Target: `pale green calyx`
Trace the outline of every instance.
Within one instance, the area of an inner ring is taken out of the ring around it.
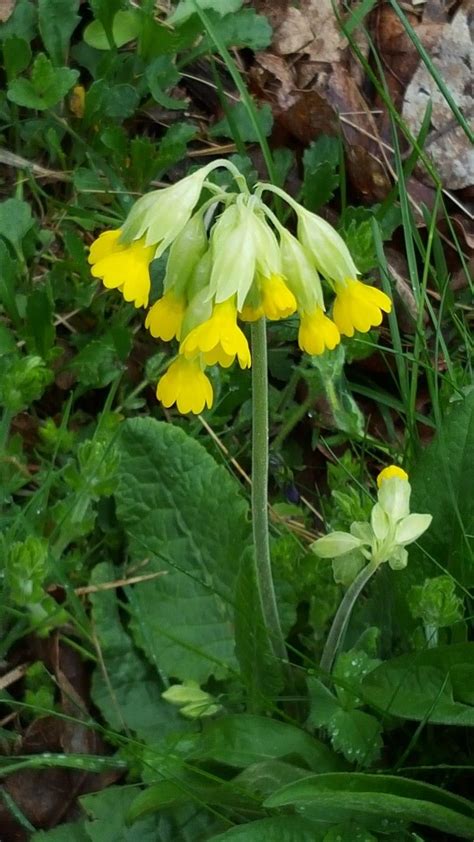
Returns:
[[[161,694],[164,699],[170,703],[180,708],[180,713],[187,718],[193,719],[211,716],[218,712],[221,708],[221,705],[217,703],[212,695],[201,689],[197,683],[193,681],[187,681],[180,685],[173,685]]]

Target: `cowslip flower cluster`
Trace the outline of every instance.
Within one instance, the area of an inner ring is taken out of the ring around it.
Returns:
[[[314,356],[335,348],[343,336],[352,337],[355,331],[365,332],[382,322],[383,314],[391,311],[391,301],[385,293],[358,280],[359,273],[344,241],[330,224],[304,208],[283,190],[262,182],[250,193],[240,172],[227,160],[216,160],[169,187],[148,193],[136,202],[121,229],[103,232],[91,247],[89,257],[93,277],[100,278],[108,289],[119,289],[125,300],[148,309],[145,325],[153,337],[166,341],[178,340],[179,352],[157,385],[157,396],[166,408],[175,404],[181,413],[198,413],[213,403],[213,389],[205,369],[215,365],[227,368],[237,360],[242,369],[251,367],[251,355],[247,338],[239,324],[264,318],[275,321],[299,314],[298,344],[302,351]],[[276,193],[288,203],[297,217],[296,235],[287,231],[261,197],[267,190]],[[149,307],[151,262],[168,251],[162,296]],[[206,180],[211,172],[220,166],[231,170],[236,184],[236,192],[225,191]],[[334,296],[331,317],[326,312],[321,276]],[[211,197],[199,204],[204,189]]]
[[[410,513],[410,503],[411,489],[407,472],[398,466],[392,465],[382,470],[377,477],[378,498],[371,511],[370,522],[358,521],[351,524],[350,532],[337,531],[320,538],[312,545],[312,549],[319,558],[332,558],[334,572],[336,580],[347,584],[362,568],[368,560],[376,567],[385,562],[394,570],[400,570],[406,567],[408,560],[406,546],[417,540],[430,526],[432,519],[430,514]]]

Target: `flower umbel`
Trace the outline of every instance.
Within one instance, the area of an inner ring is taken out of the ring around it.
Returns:
[[[148,307],[151,261],[167,252],[162,291],[147,313],[145,325],[156,340],[180,342],[180,354],[158,384],[157,394],[166,407],[175,404],[180,412],[198,412],[212,404],[212,387],[203,370],[215,364],[227,369],[237,359],[243,369],[252,365],[248,341],[237,321],[282,320],[296,313],[299,318],[298,342],[301,350],[313,356],[331,352],[341,342],[341,335],[352,337],[355,330],[363,332],[381,324],[383,314],[391,311],[391,301],[385,293],[358,280],[358,270],[341,235],[325,220],[304,208],[282,189],[266,183],[249,190],[244,178],[232,162],[222,159],[213,161],[170,186],[150,192],[136,202],[120,229],[103,232],[91,246],[89,260],[93,277],[101,278],[106,287],[119,289],[126,301],[133,301],[136,307]],[[278,194],[297,215],[297,236],[288,232],[261,196],[266,189]],[[231,171],[235,190],[225,190],[206,180],[211,171],[221,166]],[[324,302],[323,283],[331,296],[335,293],[332,317]],[[199,202],[204,189],[211,197]]]
[[[158,383],[157,390],[157,397],[167,409],[175,403],[179,412],[183,414],[191,413],[200,414],[206,406],[211,407],[213,399],[213,391],[211,383],[205,374],[198,359],[189,360],[180,355],[170,366]]]

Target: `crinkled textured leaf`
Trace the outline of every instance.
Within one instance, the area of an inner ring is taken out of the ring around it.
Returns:
[[[150,660],[166,673],[181,680],[195,680],[202,685],[211,674],[223,678],[236,667],[233,633],[233,605],[236,573],[240,559],[250,541],[250,529],[247,520],[247,505],[241,496],[238,487],[225,470],[216,463],[203,447],[179,429],[151,419],[143,418],[125,422],[118,441],[122,459],[116,496],[118,517],[128,536],[131,557],[137,561],[150,557],[157,569],[167,570],[169,574],[159,579],[135,586],[131,598],[132,621],[135,634]]]
[[[102,659],[106,674],[100,665],[96,667],[93,675],[91,693],[94,702],[102,713],[107,723],[117,731],[130,730],[145,741],[158,744],[170,730],[184,730],[188,727],[172,707],[161,698],[161,693],[164,688],[157,675],[153,673],[135,648],[130,637],[121,623],[117,598],[114,590],[100,590],[90,596],[94,628],[100,643]],[[109,562],[97,564],[92,572],[91,584],[98,585],[115,579],[118,573]]]

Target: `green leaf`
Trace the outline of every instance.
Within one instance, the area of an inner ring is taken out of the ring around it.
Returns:
[[[105,94],[103,102],[104,113],[110,118],[123,120],[134,115],[140,100],[140,96],[136,88],[128,84],[117,84],[105,89]]]
[[[225,117],[213,125],[209,131],[210,137],[225,137],[234,138],[234,132],[232,128],[234,124],[239,134],[240,139],[244,142],[255,142],[259,139],[250,118],[246,106],[242,101],[229,108],[229,118]],[[260,125],[262,133],[266,136],[270,135],[273,124],[273,118],[271,106],[266,102],[259,108],[255,108],[256,115]]]
[[[262,819],[232,828],[225,832],[212,837],[208,842],[228,842],[228,840],[240,842],[317,842],[323,839],[323,832],[316,829],[314,824],[298,816],[280,816],[278,817]]]
[[[85,828],[89,842],[157,842],[161,837],[159,826],[160,821],[159,817],[150,816],[138,822],[131,827],[126,824],[129,807],[136,795],[135,787],[112,786],[98,793],[82,796],[79,802],[90,818],[85,824]]]
[[[340,821],[346,817],[382,816],[386,818],[398,818],[427,826],[468,840],[474,833],[474,808],[471,803],[440,788],[413,780],[387,775],[374,775],[359,773],[334,773],[317,775],[288,785],[272,795],[264,803],[264,807],[275,808],[290,805],[300,806],[305,805],[307,814],[316,819],[319,814],[327,819],[329,811],[334,811],[335,820]]]
[[[81,19],[77,13],[79,6],[79,0],[38,0],[39,28],[43,43],[54,65],[60,66],[65,64],[71,36]]]
[[[367,208],[354,208],[350,207],[345,210],[342,218],[340,232],[347,245],[357,267],[363,275],[378,266],[378,262],[373,234],[372,214]]]
[[[281,666],[274,656],[266,628],[255,578],[255,571],[252,547],[242,559],[236,585],[235,604],[235,652],[239,662],[241,675],[246,687],[248,708],[254,711],[260,709],[275,699],[282,687],[282,677]]]
[[[362,437],[365,433],[365,420],[348,387],[344,371],[345,355],[344,345],[339,345],[335,350],[310,358],[312,367],[319,372],[322,385],[334,419],[334,423],[337,429],[355,436]]]
[[[29,44],[27,41],[14,35],[6,39],[3,46],[3,52],[4,64],[8,80],[9,81],[22,72],[29,66],[32,54]]]
[[[122,626],[116,594],[113,590],[99,590],[90,596],[92,607],[92,620],[100,643],[103,666],[96,667],[93,675],[91,693],[94,703],[102,713],[106,722],[116,731],[130,730],[147,742],[159,743],[170,730],[188,730],[189,726],[180,718],[174,709],[161,698],[162,686],[157,676],[152,673],[134,646],[130,637]],[[112,581],[117,577],[117,571],[110,563],[104,562],[97,565],[92,572],[90,584],[95,586]]]
[[[181,680],[195,680],[201,685],[212,675],[223,678],[236,667],[232,626],[235,579],[239,561],[250,541],[247,507],[236,484],[223,467],[217,465],[204,448],[178,428],[149,419],[142,418],[123,423],[119,443],[122,458],[117,494],[117,515],[128,536],[131,557],[139,562],[146,556],[151,558],[156,568],[168,571],[168,575],[135,587],[130,601],[134,632],[150,660],[166,673]]]
[[[53,323],[53,308],[51,300],[46,289],[37,287],[28,295],[26,311],[28,333],[31,338],[31,351],[37,353],[44,358],[46,358],[54,343],[55,337],[55,329]]]
[[[382,730],[379,722],[373,715],[357,710],[348,710],[339,709],[332,718],[327,728],[334,749],[341,752],[348,761],[364,766],[369,766],[379,758],[383,743],[381,735]]]
[[[302,194],[305,206],[312,211],[316,211],[322,206],[328,203],[339,183],[339,165],[340,145],[337,138],[322,136],[306,149],[303,157],[304,173]]]
[[[86,832],[84,822],[76,822],[62,824],[55,828],[50,830],[41,830],[32,834],[31,838],[31,842],[90,842],[90,838]]]
[[[416,618],[421,618],[424,624],[438,628],[447,627],[455,624],[463,619],[463,601],[456,593],[456,584],[450,576],[443,575],[424,580],[423,585],[412,587],[408,595],[408,601],[411,613]]]
[[[36,33],[37,14],[36,5],[28,0],[18,0],[13,5],[13,10],[8,20],[0,25],[0,41],[3,41],[12,36],[16,36],[30,43]]]
[[[118,356],[117,349],[110,332],[99,339],[93,339],[84,346],[68,365],[68,369],[76,375],[81,385],[91,388],[103,388],[115,380],[120,370],[120,360]]]
[[[9,85],[7,95],[9,99],[18,105],[38,110],[45,110],[59,103],[74,84],[79,76],[79,72],[65,67],[54,68],[51,62],[44,54],[40,53],[35,59],[32,70],[31,81],[23,78],[13,80]]]
[[[200,740],[192,756],[196,759],[203,760],[211,759],[216,762],[240,768],[271,759],[296,758],[299,763],[306,764],[308,768],[321,771],[340,768],[339,760],[328,747],[296,726],[267,718],[244,714],[227,715],[204,725]]]
[[[223,17],[211,13],[212,17],[213,28],[225,46],[246,47],[255,51],[262,50],[270,45],[272,38],[272,29],[266,17],[257,14],[254,9],[242,9],[234,14],[230,14]],[[199,55],[204,53],[215,52],[216,48],[214,41],[206,34],[195,52]]]
[[[187,108],[188,104],[187,100],[174,99],[166,94],[165,89],[172,87],[177,84],[180,78],[180,74],[170,56],[164,55],[158,57],[146,66],[145,76],[152,96],[163,107],[177,110],[181,110]]]
[[[111,31],[114,45],[119,48],[133,40],[139,35],[141,27],[141,14],[136,10],[118,11],[114,16]],[[94,48],[100,50],[111,50],[113,45],[111,45],[109,40],[104,22],[100,20],[94,20],[85,28],[83,36],[85,43]]]
[[[181,24],[195,13],[196,6],[205,10],[212,10],[216,12],[221,16],[236,12],[241,8],[244,0],[180,0],[177,7],[173,13],[168,19],[168,22],[174,25]]]
[[[161,177],[170,167],[181,160],[186,156],[188,143],[196,137],[197,131],[197,127],[191,123],[181,122],[173,125],[167,130],[160,142],[158,149],[155,154],[155,166],[156,178]]]
[[[367,702],[392,715],[407,719],[454,725],[474,725],[474,699],[465,693],[467,689],[474,686],[474,642],[445,646],[400,656],[382,664],[364,678],[361,689],[363,697]]]
[[[411,511],[431,513],[433,517],[432,524],[416,545],[410,548],[410,563],[408,570],[412,570],[412,576],[421,570],[422,576],[418,575],[418,581],[433,573],[433,566],[427,562],[426,554],[448,567],[448,572],[466,587],[474,586],[474,496],[472,492],[472,466],[474,462],[474,391],[471,391],[463,400],[453,405],[433,441],[422,452],[410,476],[412,488]],[[406,581],[403,586],[406,592]]]
[[[26,202],[15,198],[11,198],[0,203],[0,236],[2,236],[14,247],[15,251],[20,251],[22,240],[34,225],[34,220],[32,216],[30,205]]]
[[[4,324],[0,322],[0,356],[7,353],[11,353],[16,351],[16,345],[15,334]]]

